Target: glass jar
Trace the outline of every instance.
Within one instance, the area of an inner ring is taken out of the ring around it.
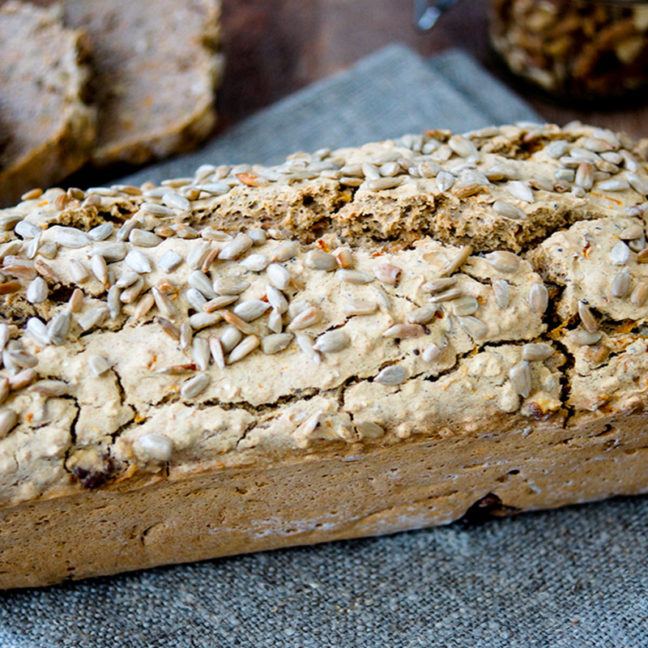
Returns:
[[[648,88],[648,1],[582,0],[492,0],[490,8],[490,38],[492,46],[512,72],[552,93],[572,98],[613,97]]]

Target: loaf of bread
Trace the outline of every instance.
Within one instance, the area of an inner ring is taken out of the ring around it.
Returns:
[[[0,2],[0,206],[13,204],[23,192],[35,186],[53,183],[75,171],[88,160],[95,136],[95,112],[84,101],[89,73],[87,36],[83,30],[64,27],[59,6],[46,9],[12,1],[5,3]]]
[[[499,515],[648,491],[648,336],[648,251],[645,232],[648,146],[620,134],[575,123],[562,128],[522,123],[454,135],[440,129],[358,148],[297,153],[278,166],[202,166],[194,176],[141,187],[117,186],[65,193],[54,189],[0,213],[0,346],[0,588],[25,587],[152,566],[448,523],[474,511]]]

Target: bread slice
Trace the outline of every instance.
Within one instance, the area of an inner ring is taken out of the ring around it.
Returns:
[[[222,61],[218,52],[220,0],[139,0],[135,2],[128,0],[64,0],[65,24],[88,30],[93,46],[93,95],[99,111],[98,135],[93,154],[93,163],[100,165],[122,162],[137,164],[189,149],[208,135],[215,123],[214,88],[220,76]]]
[[[623,135],[589,127],[518,124],[456,135],[441,130],[351,149],[295,154],[279,166],[202,166],[194,176],[141,187],[119,186],[67,194],[55,190],[0,212],[1,303],[0,436],[0,588],[32,586],[156,565],[442,524],[485,509],[497,515],[648,491],[648,250],[646,242],[648,175],[644,150]]]
[[[87,59],[88,43],[82,30],[64,28],[58,8],[45,9],[15,2],[9,2],[0,6],[0,157],[0,204],[12,204],[27,188],[47,187],[75,171],[88,160],[95,133],[94,111],[83,101],[88,75]]]

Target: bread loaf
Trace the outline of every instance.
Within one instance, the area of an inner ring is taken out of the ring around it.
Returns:
[[[29,4],[10,1],[0,4],[0,153],[0,206],[13,204],[24,191],[56,182],[78,169],[89,157],[95,134],[95,113],[84,101],[89,71],[87,64],[88,42],[83,30],[66,29],[63,25],[59,8],[42,9]]]
[[[117,186],[85,192],[53,190],[0,212],[1,305],[0,436],[0,588],[25,587],[165,564],[448,523],[476,509],[498,515],[648,491],[647,361],[648,272],[645,225],[648,179],[645,148],[621,134],[577,124],[567,126],[517,124],[456,135],[439,130],[351,149],[293,154],[280,166],[202,166],[193,177],[139,187]]]

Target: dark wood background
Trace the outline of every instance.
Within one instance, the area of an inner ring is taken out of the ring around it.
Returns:
[[[221,117],[220,131],[245,116],[311,82],[337,71],[390,42],[403,42],[422,55],[430,55],[449,47],[462,47],[488,68],[510,84],[514,82],[500,67],[487,46],[487,0],[461,0],[447,12],[430,32],[422,33],[413,26],[413,0],[223,0],[223,32],[227,66],[225,78],[218,100]],[[639,137],[648,135],[648,105],[620,103],[605,110],[598,102],[578,107],[562,106],[519,85],[515,87],[547,120],[562,124],[577,119],[622,130]]]

